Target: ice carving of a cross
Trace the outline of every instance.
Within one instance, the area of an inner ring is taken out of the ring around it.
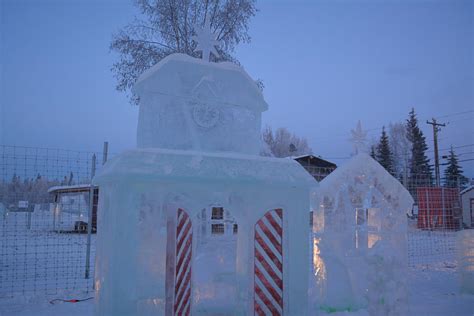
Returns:
[[[352,136],[350,140],[352,142],[354,149],[354,154],[356,155],[360,153],[364,153],[367,152],[366,143],[366,139],[367,131],[364,131],[362,128],[360,120],[359,120],[357,124],[356,129],[351,131]]]
[[[195,27],[195,34],[192,39],[197,43],[196,50],[198,51],[202,51],[202,59],[210,62],[210,53],[214,54],[214,56],[219,57],[219,55],[215,47],[219,45],[220,43],[216,38],[214,33],[211,31],[210,22],[206,17],[205,22],[203,27]]]

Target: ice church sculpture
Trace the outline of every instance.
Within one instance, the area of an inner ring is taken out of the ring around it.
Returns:
[[[290,159],[263,158],[259,156],[260,144],[261,115],[268,107],[255,83],[241,67],[228,63],[212,63],[181,54],[172,54],[141,75],[135,86],[135,92],[140,98],[139,120],[137,138],[138,148],[123,153],[108,162],[94,180],[100,187],[96,267],[97,315],[287,315],[306,315],[308,304],[308,248],[310,191],[317,183],[298,163]]]
[[[313,278],[311,282],[311,306],[316,309],[331,310],[353,310],[359,308],[368,308],[370,315],[402,315],[406,291],[405,284],[407,261],[406,238],[407,220],[406,213],[412,209],[413,200],[408,191],[378,163],[362,150],[360,137],[357,137],[356,154],[347,162],[339,167],[321,182],[313,201]],[[361,130],[359,122],[358,129],[361,136]]]

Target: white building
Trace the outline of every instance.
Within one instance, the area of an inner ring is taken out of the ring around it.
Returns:
[[[474,228],[474,186],[469,186],[469,187],[460,192],[462,206],[462,210],[463,214],[462,213],[463,221],[463,226],[471,228]]]

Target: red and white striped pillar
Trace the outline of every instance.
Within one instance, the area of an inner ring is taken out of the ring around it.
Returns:
[[[283,211],[280,209],[275,209],[267,212],[255,225],[255,231],[254,252],[255,256],[254,263],[254,311],[255,315],[283,315],[283,268],[284,264],[283,257]]]
[[[192,250],[192,222],[187,212],[179,208],[176,214],[176,217],[168,222],[168,229],[167,282],[167,302],[166,315],[190,315],[191,311],[191,304]]]

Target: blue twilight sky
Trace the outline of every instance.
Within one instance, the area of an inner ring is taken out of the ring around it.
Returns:
[[[462,160],[474,159],[474,0],[447,0],[439,1],[431,0],[309,1],[257,1],[259,12],[250,25],[251,44],[242,44],[235,54],[252,77],[262,79],[265,84],[265,97],[271,108],[263,116],[264,123],[276,127],[283,126],[308,139],[314,153],[339,163],[350,154],[349,132],[360,118],[372,139],[379,136],[381,126],[405,120],[411,107],[415,107],[430,148],[429,156],[433,157],[431,127],[423,122],[432,117],[439,117],[440,121],[451,123],[440,132],[440,149],[456,146]],[[138,108],[128,104],[126,97],[115,90],[115,81],[109,68],[117,57],[108,50],[112,34],[128,23],[138,13],[130,0],[0,0],[0,144],[88,150],[100,150],[104,140],[109,140],[112,153],[134,147]],[[461,162],[470,177],[474,177],[474,160]]]

